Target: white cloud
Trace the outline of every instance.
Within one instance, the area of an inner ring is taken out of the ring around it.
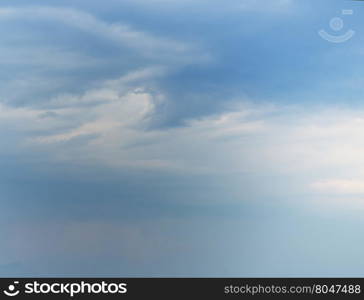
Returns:
[[[108,81],[98,87],[81,95],[64,95],[51,100],[48,107],[33,109],[13,108],[2,106],[2,125],[17,126],[19,131],[34,132],[28,135],[28,141],[39,150],[60,142],[65,143],[83,136],[93,136],[85,143],[65,145],[58,149],[51,148],[54,155],[67,160],[82,159],[118,167],[125,165],[171,167],[172,169],[195,172],[263,172],[271,172],[287,176],[298,176],[310,181],[310,185],[319,190],[341,182],[332,177],[333,171],[340,180],[354,180],[350,186],[355,187],[364,175],[363,167],[364,135],[361,129],[364,123],[364,112],[334,109],[324,109],[315,113],[307,109],[289,108],[247,104],[238,106],[231,110],[214,115],[195,119],[187,120],[183,126],[175,128],[152,129],[151,124],[160,115],[159,107],[165,103],[166,98],[161,92],[150,90],[136,84],[124,83],[134,76],[138,77],[137,72],[113,81]],[[141,71],[142,77],[153,71]]]

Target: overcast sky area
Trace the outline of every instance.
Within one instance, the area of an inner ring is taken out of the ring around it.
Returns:
[[[364,243],[362,232],[364,224],[364,3],[338,0],[183,0],[58,0],[52,1],[1,1],[0,12],[0,276],[237,276],[241,277],[334,276],[362,276]],[[352,29],[356,34],[343,43],[331,43],[317,34],[322,29],[332,36],[345,36]],[[336,16],[344,21],[342,30],[339,23],[329,23]],[[353,9],[353,15],[342,14],[342,9]]]

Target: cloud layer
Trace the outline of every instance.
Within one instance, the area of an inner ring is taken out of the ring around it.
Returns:
[[[111,0],[102,4],[98,1],[63,0],[45,4],[37,0],[22,1],[14,0],[10,6],[0,8],[0,33],[2,37],[0,52],[0,230],[0,275],[104,276],[340,276],[361,274],[363,267],[360,263],[364,246],[359,238],[364,205],[363,141],[364,109],[362,103],[363,88],[360,82],[364,75],[360,63],[363,43],[359,30],[364,25],[359,13],[345,19],[345,30],[351,28],[359,34],[343,45],[331,45],[318,37],[317,30],[328,27],[328,21],[342,10],[340,2],[280,0],[263,3],[253,0],[219,1]]]

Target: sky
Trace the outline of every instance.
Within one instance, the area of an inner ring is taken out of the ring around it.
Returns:
[[[3,0],[0,6],[0,276],[183,277],[344,277],[363,276],[364,176],[364,66],[364,3],[339,0],[273,0],[267,1],[249,0],[145,0],[73,1]]]

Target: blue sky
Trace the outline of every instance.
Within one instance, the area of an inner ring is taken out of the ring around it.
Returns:
[[[12,1],[1,2],[0,93],[0,204],[0,276],[362,276],[362,255],[364,244],[361,239],[364,205],[363,139],[364,109],[362,103],[364,72],[362,65],[364,54],[364,6],[361,2],[297,0],[233,0],[228,2],[217,0],[155,0],[65,1]],[[322,28],[336,37],[351,29],[356,34],[345,43],[330,43],[317,34]],[[336,32],[330,29],[329,22],[335,16],[344,20],[344,28]],[[353,9],[353,15],[342,15],[342,9]]]

